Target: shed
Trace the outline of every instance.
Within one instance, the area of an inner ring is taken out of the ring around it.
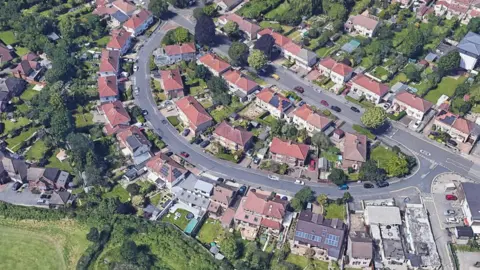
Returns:
[[[438,55],[434,53],[428,53],[426,57],[424,59],[429,62],[431,63],[435,61],[438,57]]]

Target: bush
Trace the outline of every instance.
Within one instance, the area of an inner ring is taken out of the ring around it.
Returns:
[[[330,110],[326,109],[322,111],[323,114],[328,117],[328,116],[332,116],[330,115],[332,114]]]
[[[353,128],[354,130],[361,134],[366,135],[369,139],[374,140],[376,139],[376,136],[371,132],[367,129],[359,125],[355,124],[354,123]]]
[[[406,116],[407,113],[404,111],[402,111],[396,114],[392,114],[392,113],[387,114],[388,118],[395,121],[399,121],[401,119],[405,116]]]

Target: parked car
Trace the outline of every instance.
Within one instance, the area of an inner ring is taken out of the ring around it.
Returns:
[[[370,183],[364,183],[363,186],[364,188],[369,189],[374,188],[374,185]]]
[[[21,185],[21,183],[17,182],[15,182],[12,187],[12,190],[15,191],[19,189]]]
[[[183,151],[179,154],[183,157],[186,158],[190,157],[189,156],[189,154],[187,152]]]
[[[238,191],[239,194],[243,196],[245,194],[247,187],[245,186],[241,186]]]
[[[305,184],[304,181],[298,180],[299,179],[295,180],[295,184],[304,185]]]
[[[167,119],[166,121],[165,119],[160,122],[163,124],[167,124]]]
[[[338,106],[332,105],[331,108],[332,110],[337,112],[341,112],[341,110]]]
[[[39,199],[38,201],[37,199],[37,204],[40,205],[42,205],[47,204],[47,200],[45,199]]]
[[[455,215],[456,211],[455,213],[455,210],[451,209],[448,209],[444,211],[444,215],[446,216]]]
[[[329,107],[329,105],[327,101],[323,100],[321,100],[320,103],[325,106],[328,107]]]
[[[416,129],[420,126],[421,122],[421,120],[417,120],[413,125],[413,128]]]
[[[257,157],[254,157],[253,159],[253,163],[257,165],[260,163],[261,159]]]
[[[210,141],[206,140],[200,143],[200,147],[203,148],[207,147],[210,143]]]
[[[269,179],[278,181],[279,179],[279,177],[275,175],[268,175],[268,177]]]
[[[457,197],[455,195],[451,194],[446,194],[448,195],[445,195],[446,200],[453,200],[453,201],[457,200]]]
[[[135,95],[138,95],[139,93],[139,87],[137,87],[139,86],[135,87],[134,92]]]
[[[50,199],[51,197],[51,195],[47,194],[42,194],[40,197],[40,199]]]
[[[304,105],[305,104],[307,103],[305,101],[301,101],[298,103],[298,107],[300,107]]]
[[[300,93],[304,93],[304,88],[300,86],[298,86],[294,87],[294,89],[295,91]]]
[[[203,142],[203,139],[199,137],[197,137],[194,141],[194,143],[198,145]]]
[[[271,75],[275,80],[279,80],[280,78],[277,74],[273,74]]]
[[[339,185],[339,190],[348,190],[349,189],[348,185],[344,184],[340,186]]]
[[[165,155],[167,155],[169,157],[173,155],[173,152],[169,151],[170,152],[166,152]]]
[[[316,164],[315,160],[311,160],[309,166],[309,170],[311,171],[315,171],[316,165]]]
[[[182,133],[183,136],[189,136],[187,135],[191,132],[190,131],[189,129],[185,129]]]
[[[380,181],[382,182],[377,182],[376,184],[378,188],[387,187],[389,186],[389,183],[386,181]]]
[[[452,145],[450,146],[456,147],[457,146],[457,142],[451,139],[450,138],[447,142],[447,144]]]
[[[148,115],[148,111],[146,110],[142,110],[142,114],[143,116],[147,116]]]
[[[359,109],[353,106],[352,105],[351,110],[357,113],[361,112],[360,111]]]
[[[136,65],[134,65],[133,70],[136,71],[138,70],[138,66]]]
[[[247,156],[251,157],[253,155],[254,151],[254,149],[250,149],[246,152]]]
[[[447,217],[446,220],[447,223],[459,223],[459,220],[457,218],[453,217]]]

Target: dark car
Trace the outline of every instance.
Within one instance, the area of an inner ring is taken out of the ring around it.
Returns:
[[[210,143],[210,141],[206,140],[200,143],[200,147],[203,148],[207,147]]]
[[[294,90],[300,93],[304,93],[304,88],[300,86],[296,86],[295,88],[294,86]]]
[[[189,156],[189,154],[187,152],[183,151],[179,154],[183,157],[186,158],[190,157]]]
[[[161,121],[162,123],[163,124],[167,124],[167,119],[166,121],[165,119]]]
[[[369,189],[374,188],[374,185],[370,183],[364,183],[363,186],[364,188]]]
[[[381,181],[383,182],[377,182],[377,184],[376,184],[378,188],[387,187],[389,186],[389,183],[385,181]]]
[[[241,186],[238,191],[239,194],[243,196],[246,191],[247,187],[245,186]]]
[[[203,142],[203,139],[202,139],[199,137],[195,139],[194,142],[194,143],[198,145],[199,144]]]
[[[148,114],[148,111],[146,110],[142,110],[142,114],[145,116],[149,115]]]
[[[298,107],[300,107],[304,105],[305,104],[307,103],[304,101],[302,101],[298,103]]]
[[[360,111],[359,109],[353,106],[352,105],[351,110],[357,113],[361,112]]]
[[[191,132],[190,131],[189,129],[185,129],[182,133],[183,136],[189,136],[187,135]]]
[[[457,146],[457,142],[455,142],[455,141],[450,139],[450,140],[447,141],[448,144],[455,147]]]
[[[13,192],[14,191],[18,190],[21,186],[21,183],[17,182],[15,182],[12,187]]]
[[[338,187],[340,188],[337,189],[342,190],[348,190],[349,188],[349,186],[345,184],[342,185]]]
[[[341,109],[337,106],[332,105],[331,108],[332,110],[337,112],[341,112]]]
[[[169,157],[173,155],[173,152],[169,151],[170,152],[166,152],[165,155],[167,155]]]

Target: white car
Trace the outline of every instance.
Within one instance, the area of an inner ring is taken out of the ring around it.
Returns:
[[[135,95],[138,95],[139,93],[139,87],[135,87],[134,92]]]
[[[269,179],[278,181],[279,179],[279,177],[275,175],[268,175],[268,177]]]
[[[133,70],[136,71],[138,70],[138,66],[136,65],[134,65]]]
[[[304,185],[305,184],[304,181],[298,180],[299,179],[295,180],[295,183],[300,185]]]
[[[416,129],[420,126],[421,122],[421,120],[416,121],[413,125],[413,128]]]
[[[457,218],[453,217],[447,217],[446,220],[447,223],[459,223],[459,220]]]

